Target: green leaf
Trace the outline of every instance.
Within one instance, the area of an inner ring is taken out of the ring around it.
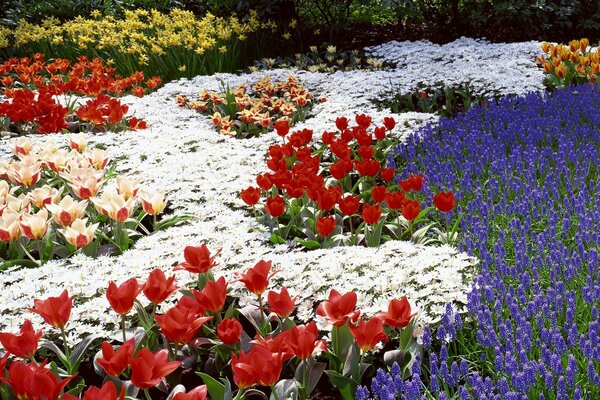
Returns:
[[[24,259],[20,259],[18,260],[14,260],[6,261],[0,264],[0,271],[2,271],[6,270],[15,266],[19,266],[23,268],[36,268],[40,266],[40,264],[32,260]]]
[[[75,396],[79,396],[83,391],[85,387],[85,380],[80,376],[75,377],[70,383],[69,381],[69,386],[73,386],[72,388],[65,392],[66,393]]]
[[[273,244],[285,244],[285,239],[278,235],[274,233],[272,233],[269,239]]]
[[[314,240],[303,240],[299,238],[295,238],[294,241],[298,243],[304,247],[308,250],[312,250],[320,248],[321,246],[319,242]]]
[[[307,387],[303,388],[306,396],[310,395],[318,383],[321,378],[326,367],[326,364],[321,362],[315,362],[311,360],[309,361],[302,361],[296,369],[294,377],[299,383],[303,384],[304,363],[309,363],[306,370],[307,374],[306,381],[306,386]]]
[[[70,355],[71,372],[69,371],[71,374],[77,372],[78,368],[80,364],[83,360],[84,353],[93,342],[98,339],[102,338],[102,336],[98,334],[90,334],[77,344]]]
[[[61,349],[53,342],[49,340],[45,339],[41,339],[40,342],[40,347],[45,348],[55,353],[63,365],[68,371],[70,368],[70,363],[68,359]]]
[[[324,370],[325,374],[327,374],[332,385],[337,389],[344,400],[353,400],[358,384],[351,379],[340,374],[336,371],[328,370]]]
[[[154,321],[147,312],[146,310],[140,302],[136,299],[134,303],[134,306],[136,310],[138,316],[141,323],[146,330],[151,329],[154,325]]]
[[[353,344],[354,340],[349,328],[349,322],[346,322],[343,326],[339,327],[333,327],[331,337],[332,335],[332,342],[333,352],[336,357],[341,361],[346,360],[348,354]],[[338,372],[342,372],[342,369],[338,369]]]
[[[195,372],[203,380],[204,384],[206,384],[208,392],[209,392],[211,399],[216,400],[221,400],[225,398],[225,385],[221,383],[209,375],[201,372]]]
[[[279,400],[292,398],[293,399],[298,399],[300,386],[298,382],[294,379],[282,379],[275,384],[274,389],[275,393],[271,393],[269,400]]]

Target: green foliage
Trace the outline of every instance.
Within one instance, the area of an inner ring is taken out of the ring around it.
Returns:
[[[393,113],[415,112],[434,113],[444,117],[454,117],[460,113],[464,112],[474,105],[487,105],[487,98],[498,98],[498,95],[493,93],[487,96],[474,94],[468,84],[452,87],[447,87],[440,83],[433,86],[433,87],[421,84],[414,92],[403,93],[397,89],[393,89],[384,95],[384,100],[372,100],[380,110],[390,109]]]
[[[463,35],[520,40],[535,38],[549,40],[565,40],[571,38],[565,36],[588,36],[592,38],[600,38],[600,3],[593,0],[538,0],[534,1],[524,0],[390,0],[390,6],[395,10],[397,19],[408,27],[422,28],[435,34],[442,35],[449,39]]]

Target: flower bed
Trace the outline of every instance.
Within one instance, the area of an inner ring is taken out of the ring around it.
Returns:
[[[291,239],[309,249],[361,244],[371,247],[377,246],[386,240],[405,239],[425,244],[440,243],[452,243],[455,239],[459,218],[454,224],[448,217],[441,224],[428,214],[435,209],[447,213],[453,210],[455,202],[452,192],[441,192],[434,195],[431,202],[436,206],[421,210],[421,200],[419,195],[425,180],[422,174],[413,174],[402,179],[402,171],[386,167],[386,157],[394,142],[393,133],[397,121],[390,117],[384,118],[383,125],[371,129],[372,117],[360,113],[355,116],[356,126],[350,126],[348,118],[340,117],[335,121],[339,132],[325,131],[319,145],[310,145],[313,131],[305,129],[288,135],[289,126],[276,130],[284,139],[284,144],[269,147],[267,167],[271,171],[257,176],[256,181],[259,187],[251,186],[241,192],[241,199],[260,213],[261,219],[271,230],[271,241],[279,244]],[[258,206],[261,196],[265,198],[264,205]]]
[[[265,76],[253,84],[250,93],[247,89],[247,85],[243,84],[231,89],[227,86],[224,91],[219,93],[202,90],[199,101],[190,101],[184,96],[178,96],[176,100],[179,105],[193,109],[211,116],[211,121],[221,134],[241,138],[245,138],[259,135],[273,129],[277,129],[278,133],[289,130],[290,126],[300,121],[304,121],[314,102],[314,95],[303,87],[294,75],[289,75],[284,82],[272,82],[269,76]]]
[[[68,257],[77,251],[95,258],[99,254],[120,254],[131,246],[133,239],[145,234],[171,226],[181,220],[181,216],[157,222],[157,215],[162,213],[166,206],[164,193],[150,193],[135,181],[114,173],[114,166],[109,166],[108,152],[98,148],[88,149],[84,136],[70,136],[69,149],[61,148],[51,140],[42,147],[36,146],[27,138],[14,139],[10,144],[15,158],[11,160],[0,159],[0,271],[15,266],[38,266],[55,257]],[[152,215],[153,222],[146,228],[144,220],[145,215]],[[107,188],[103,186],[111,180],[117,184]],[[138,202],[142,207],[139,211]]]
[[[110,145],[120,172],[127,172],[151,185],[173,188],[170,199],[175,210],[193,212],[194,219],[190,224],[140,239],[133,248],[118,257],[92,259],[79,254],[67,261],[50,261],[42,268],[3,272],[3,288],[0,304],[2,331],[17,331],[25,318],[30,318],[35,326],[41,326],[42,318],[25,310],[32,305],[32,298],[44,299],[57,296],[66,288],[78,300],[73,304],[67,340],[72,346],[83,334],[96,333],[105,336],[121,323],[119,315],[112,311],[104,293],[107,280],[113,280],[120,283],[134,277],[145,279],[152,270],[179,262],[184,243],[208,242],[212,250],[223,247],[219,274],[232,281],[236,272],[247,272],[248,260],[270,259],[280,272],[270,280],[272,285],[285,284],[291,297],[297,297],[297,316],[300,321],[311,321],[316,304],[326,299],[334,286],[342,293],[356,290],[358,306],[367,317],[387,308],[390,299],[407,294],[424,323],[438,322],[448,302],[455,303],[458,310],[464,302],[476,261],[448,246],[426,248],[402,241],[390,241],[376,248],[336,248],[304,252],[285,245],[273,246],[267,242],[263,226],[256,223],[238,196],[242,189],[253,183],[257,172],[264,170],[264,157],[269,147],[282,139],[274,135],[264,135],[244,141],[231,140],[215,134],[209,121],[196,118],[193,111],[179,108],[173,100],[176,94],[194,95],[200,87],[218,91],[219,78],[235,84],[252,82],[256,76],[223,75],[198,77],[193,80],[169,83],[158,91],[140,99],[127,99],[131,109],[147,117],[152,129],[139,136],[126,138],[110,132],[88,138],[91,143]],[[318,134],[332,127],[336,116],[365,112],[371,115],[375,124],[381,124],[386,114],[378,113],[368,101],[371,94],[387,85],[389,77],[406,79],[407,84],[420,79],[409,72],[414,66],[418,71],[429,68],[431,79],[440,80],[442,75],[452,76],[453,64],[448,67],[415,57],[411,67],[400,66],[394,71],[336,73],[332,75],[303,73],[299,76],[307,86],[327,97],[329,101],[314,106],[314,117],[298,125],[298,129],[313,129]],[[534,79],[538,71],[531,59],[517,74],[511,70],[494,77],[500,88],[517,75],[522,80],[510,90],[523,91],[541,87],[541,79]],[[436,119],[430,115],[411,113],[406,115],[395,115],[397,137],[402,138],[417,125]],[[244,294],[242,282],[230,283],[232,291],[241,306],[256,305],[256,296]],[[465,40],[431,50],[438,55],[460,50]],[[497,53],[498,47],[478,43],[480,53]],[[181,271],[178,282],[189,282],[196,279]],[[286,72],[274,71],[269,73],[275,80],[284,77]],[[406,45],[414,53],[423,43]],[[168,303],[156,309],[163,314],[170,308]],[[514,46],[522,53],[531,43]],[[470,70],[475,79],[481,68]],[[487,58],[486,62],[493,65],[493,58]],[[144,307],[149,303],[140,297]],[[495,65],[491,70],[499,72]]]
[[[239,17],[219,18],[209,13],[202,18],[196,18],[192,12],[177,9],[165,14],[155,10],[136,9],[132,11],[126,10],[123,19],[94,13],[89,19],[81,17],[64,23],[50,17],[43,25],[34,25],[22,20],[14,30],[0,30],[0,50],[11,45],[18,51],[39,52],[73,60],[82,53],[88,57],[110,59],[121,74],[129,75],[140,69],[147,74],[157,74],[166,80],[181,77],[226,70],[232,71],[243,66],[243,53],[240,49],[253,44],[246,43],[251,35],[258,31],[276,27],[273,23],[263,24],[258,20],[256,14],[251,15],[248,21],[242,21]]]
[[[44,62],[44,54],[36,53],[33,59],[27,57],[19,59],[13,58],[6,61],[0,66],[0,81],[3,87],[2,96],[5,100],[0,103],[0,122],[5,130],[19,134],[34,133],[49,133],[66,131],[77,132],[87,130],[97,131],[146,129],[146,122],[135,117],[125,117],[128,111],[128,106],[111,97],[131,93],[139,97],[143,96],[147,90],[152,90],[161,84],[161,79],[156,76],[146,80],[142,71],[125,78],[116,77],[112,67],[105,67],[101,59],[89,60],[82,56],[76,64],[64,59],[56,59],[51,62]],[[83,105],[78,104],[79,96],[93,97]],[[66,105],[59,104],[61,97]]]
[[[469,296],[469,313],[464,324],[451,310],[437,334],[431,352],[424,359],[423,369],[416,368],[412,380],[404,384],[394,384],[394,378],[383,373],[370,386],[376,398],[402,397],[419,400],[424,392],[439,398],[487,398],[491,396],[511,398],[597,398],[600,394],[597,357],[598,271],[599,216],[598,209],[598,160],[600,145],[597,123],[600,117],[600,92],[587,85],[555,91],[552,95],[531,94],[523,98],[505,99],[487,109],[476,108],[454,120],[441,120],[438,127],[426,129],[404,146],[398,146],[395,161],[414,172],[427,165],[431,184],[455,189],[467,214],[460,227],[467,233],[460,247],[481,259],[481,271]],[[358,398],[366,398],[369,393],[361,389]]]

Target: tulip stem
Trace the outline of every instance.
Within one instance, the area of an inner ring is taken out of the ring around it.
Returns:
[[[68,360],[70,356],[70,350],[69,348],[65,330],[64,327],[60,327],[62,337],[65,351],[65,354],[67,358]]]
[[[126,336],[126,317],[124,313],[122,316],[122,327],[123,339],[123,343],[125,343],[127,341]]]
[[[259,309],[260,314],[261,318],[261,332],[265,325],[265,316],[263,310],[263,306],[262,295],[258,295]],[[261,334],[263,333],[262,331]]]
[[[156,230],[157,221],[157,217],[156,213],[152,215],[153,217],[153,223],[152,228],[153,226],[153,232],[157,231]]]
[[[308,363],[308,359],[304,359],[306,360],[303,360],[303,368],[302,387],[302,394],[303,394],[302,398],[305,399],[308,397],[307,388],[307,377]]]
[[[39,265],[41,266],[41,262],[40,261],[35,259],[25,247],[22,243],[19,243],[25,255],[27,255],[28,258],[35,262]]]
[[[145,398],[148,400],[152,400],[151,395],[150,397],[149,391],[150,390],[146,389],[144,391]]]

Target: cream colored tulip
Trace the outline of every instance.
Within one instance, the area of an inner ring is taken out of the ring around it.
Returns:
[[[57,204],[49,204],[45,206],[52,214],[53,220],[59,225],[64,227],[69,226],[77,219],[79,219],[85,214],[85,210],[88,204],[87,200],[76,202],[71,196],[67,195]]]
[[[39,208],[42,208],[50,204],[59,202],[62,187],[60,191],[47,185],[43,186],[35,189],[28,194],[32,204]]]
[[[123,196],[124,200],[128,200],[132,198],[136,197],[139,189],[139,179],[133,180],[119,175],[116,177],[117,193],[122,196]]]
[[[95,232],[99,224],[97,223],[92,225],[86,226],[87,218],[81,219],[78,218],[73,221],[71,225],[60,231],[65,238],[68,243],[77,247],[84,247],[88,245],[94,238]]]
[[[69,146],[80,153],[83,153],[87,148],[87,143],[86,136],[83,134],[79,134],[77,135],[69,135]]]
[[[20,214],[16,212],[12,211],[5,211],[0,218],[0,241],[5,242],[12,242],[17,240],[21,235],[19,224]]]
[[[25,194],[20,194],[17,198],[10,193],[6,197],[4,203],[0,207],[0,216],[5,210],[9,211],[13,211],[21,214],[25,213],[25,214],[29,213],[29,209],[31,201]]]
[[[151,215],[159,214],[163,212],[167,204],[164,191],[160,191],[150,195],[145,192],[140,192],[140,198],[142,206],[145,212]]]
[[[27,237],[33,240],[39,239],[43,237],[47,231],[49,223],[48,216],[48,212],[46,209],[42,209],[35,214],[26,214],[20,216],[20,226],[22,234]]]
[[[112,219],[119,222],[124,222],[130,217],[134,207],[134,198],[125,199],[124,196],[112,191],[107,191],[102,194],[101,198],[93,198],[91,199],[97,211],[102,214],[107,216]]]
[[[30,153],[33,147],[33,142],[29,138],[25,137],[20,137],[9,142],[12,153],[17,156],[26,155]]]
[[[99,170],[103,170],[108,162],[109,158],[106,151],[96,148],[90,151],[86,151],[84,154],[91,165],[94,169]]]
[[[39,164],[33,164],[18,162],[14,162],[8,165],[7,174],[10,181],[16,184],[27,187],[31,186],[38,182],[40,176],[41,168]]]

